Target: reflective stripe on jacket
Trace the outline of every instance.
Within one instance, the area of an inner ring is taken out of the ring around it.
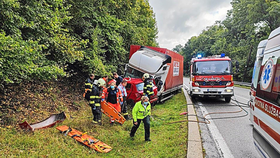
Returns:
[[[151,106],[150,101],[146,108],[142,105],[141,101],[140,101],[138,102],[137,102],[133,108],[132,113],[133,117],[133,121],[136,122],[138,118],[139,119],[143,119],[147,116],[150,116],[151,114]]]
[[[144,84],[144,86],[143,95],[147,95],[150,96],[154,94],[153,87],[152,88],[153,85],[151,80],[149,79],[145,79]]]
[[[89,78],[85,81],[85,91],[91,91],[93,85],[93,81]]]
[[[90,93],[89,102],[90,106],[100,106],[101,98],[102,89],[98,87],[95,85],[92,86],[92,91]]]
[[[123,102],[123,98],[120,90],[118,89],[120,88],[115,87],[116,92],[117,90],[116,94],[117,104],[120,105],[120,102]],[[108,100],[108,97],[107,99],[108,95],[108,89],[112,89],[110,88],[104,88],[103,91],[102,95],[102,99]]]

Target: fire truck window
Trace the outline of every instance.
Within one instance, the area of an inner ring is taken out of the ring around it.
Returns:
[[[231,74],[231,68],[230,61],[203,61],[199,62],[196,62],[194,67],[195,67],[194,71],[196,71],[193,73],[202,74],[208,74],[212,75],[219,74]]]

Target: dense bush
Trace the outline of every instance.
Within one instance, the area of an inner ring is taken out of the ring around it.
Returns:
[[[28,81],[37,80],[48,80],[62,76],[70,76],[78,73],[86,75],[93,72],[99,75],[105,75],[117,70],[118,66],[127,62],[129,46],[133,44],[157,46],[155,40],[157,33],[156,23],[153,12],[147,0],[106,0],[102,1],[96,0],[79,0],[75,1],[69,0],[43,0],[39,1],[33,0],[8,0],[10,1],[0,1],[0,77],[4,79],[0,81],[2,86],[8,83],[19,83],[24,80]]]

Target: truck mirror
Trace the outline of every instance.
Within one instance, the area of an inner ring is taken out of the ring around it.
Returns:
[[[127,68],[128,64],[126,64],[125,67],[125,71],[127,71]]]

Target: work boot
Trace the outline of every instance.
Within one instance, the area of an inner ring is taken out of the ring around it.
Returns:
[[[99,123],[98,122],[93,120],[92,122],[95,124]]]
[[[151,139],[147,139],[144,141],[151,141]]]
[[[102,124],[101,120],[98,120],[98,124],[101,125],[102,125]]]

